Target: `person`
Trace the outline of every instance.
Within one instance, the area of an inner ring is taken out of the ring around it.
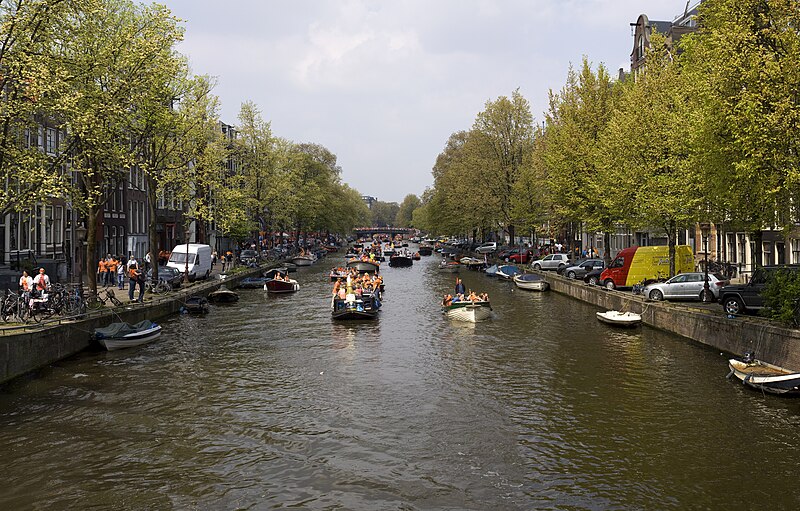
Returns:
[[[212,269],[214,269],[218,259],[218,255],[216,250],[214,250],[211,255]]]
[[[117,265],[116,275],[118,287],[120,290],[124,289],[124,280],[125,272],[127,265],[123,263],[121,259]]]
[[[32,290],[34,285],[33,278],[29,276],[27,270],[23,270],[22,275],[19,280],[19,288],[21,293],[28,294]]]
[[[139,295],[138,302],[143,304],[144,290],[144,276],[135,258],[131,258],[128,264],[129,284],[129,298],[131,302],[134,300],[134,293],[137,283],[139,286]]]
[[[116,277],[118,262],[114,257],[109,254],[106,260],[106,268],[107,272],[105,286],[113,286]]]
[[[149,270],[150,268],[151,262],[151,258],[149,250],[145,255],[144,260],[144,262],[145,272]]]
[[[46,273],[43,267],[39,269],[39,273],[33,280],[33,287],[39,296],[45,296],[50,287],[50,281],[49,277]]]
[[[106,274],[106,262],[104,258],[100,258],[98,262],[97,277],[97,285],[101,285],[105,284]]]
[[[458,295],[462,295],[466,293],[465,287],[461,279],[457,277],[456,276],[455,294]]]
[[[448,307],[448,306],[452,305],[453,299],[452,295],[448,294],[447,294],[443,296],[442,304],[443,306]]]

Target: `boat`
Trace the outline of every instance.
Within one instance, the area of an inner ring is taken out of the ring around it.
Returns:
[[[411,267],[413,264],[413,260],[410,254],[404,251],[397,253],[390,257],[389,262],[389,267]]]
[[[624,312],[613,310],[608,310],[610,311],[596,313],[597,319],[604,323],[617,326],[626,327],[634,327],[638,325],[642,322],[642,318],[640,314],[629,312]]]
[[[331,302],[332,318],[338,320],[359,320],[374,319],[377,317],[381,304],[379,298],[372,293],[362,295],[359,299],[354,293],[343,299],[335,296],[332,297]]]
[[[747,353],[743,360],[729,359],[730,372],[727,377],[736,376],[743,384],[762,391],[782,395],[800,395],[800,372],[796,372],[752,358],[752,353]]]
[[[126,322],[116,322],[109,325],[108,327],[95,329],[92,338],[98,342],[109,351],[119,349],[133,347],[149,343],[160,337],[162,327],[148,320],[145,320],[132,325]]]
[[[292,279],[286,280],[276,278],[274,279],[270,279],[264,283],[264,289],[270,293],[291,293],[299,290],[299,285],[296,280]]]
[[[251,289],[257,289],[263,287],[267,280],[271,280],[264,277],[246,277],[239,282],[237,286],[238,288]]]
[[[291,262],[297,266],[297,267],[310,266],[316,261],[316,257],[313,255],[301,255],[295,257],[291,259]]]
[[[448,318],[461,321],[476,322],[487,320],[491,317],[492,309],[489,301],[465,301],[461,302],[454,302],[450,305],[442,307],[444,312]]]
[[[426,244],[421,244],[418,249],[418,253],[422,256],[428,256],[432,255],[433,251],[433,246]]]
[[[279,267],[277,268],[273,268],[269,270],[262,273],[263,278],[272,279],[279,275],[283,276],[287,274],[290,270],[286,267]]]
[[[512,279],[515,274],[521,273],[520,268],[514,265],[502,265],[498,267],[498,269],[495,276],[508,280]]]
[[[449,261],[443,260],[439,265],[439,270],[445,272],[452,272],[454,273],[460,271],[461,264],[455,261]]]
[[[418,251],[411,255],[413,256],[411,256],[414,261],[417,261],[421,260],[421,256]]]
[[[330,282],[334,282],[337,280],[342,279],[346,279],[349,274],[346,268],[337,267],[332,269],[329,275]]]
[[[487,276],[491,277],[495,277],[498,269],[498,267],[495,263],[495,265],[490,266],[484,270],[484,272]]]
[[[379,270],[380,263],[368,260],[352,259],[347,262],[347,268],[355,268],[358,272],[377,273]]]
[[[549,289],[549,284],[543,277],[537,274],[515,274],[512,278],[516,286],[522,289],[537,291],[545,291]]]
[[[201,314],[209,312],[209,303],[208,299],[202,296],[194,295],[187,298],[184,304],[184,307],[187,312],[197,314]]]
[[[458,261],[468,269],[473,270],[481,270],[487,268],[487,263],[482,259],[473,258],[469,257],[463,257]]]
[[[235,302],[239,300],[238,294],[228,289],[223,285],[218,290],[211,292],[208,296],[208,300],[215,303],[231,303]]]

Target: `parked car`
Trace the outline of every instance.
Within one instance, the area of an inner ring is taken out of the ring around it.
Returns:
[[[512,262],[518,264],[524,264],[529,262],[534,257],[531,251],[527,249],[519,249],[516,253],[512,253],[508,258],[509,262]]]
[[[575,266],[567,267],[564,271],[564,275],[571,279],[583,279],[592,269],[603,269],[605,266],[603,259],[588,259]]]
[[[725,312],[733,315],[760,310],[764,307],[764,300],[761,294],[767,284],[770,274],[780,271],[800,271],[800,265],[778,265],[757,268],[754,272],[751,279],[747,284],[739,285],[729,285],[725,286],[720,290],[719,301],[722,305]]]
[[[536,270],[554,270],[561,274],[571,263],[568,254],[550,254],[541,259],[535,261],[531,263],[531,267]]]
[[[658,301],[665,299],[685,299],[689,300],[693,299],[702,300],[704,288],[704,272],[689,272],[676,275],[664,282],[660,282],[647,285],[643,290],[643,295],[651,300]],[[709,289],[715,300],[719,298],[721,289],[730,282],[718,273],[709,273]]]
[[[604,270],[604,268],[595,268],[590,271],[584,276],[583,281],[591,285],[600,285],[600,276]]]
[[[488,254],[496,251],[497,247],[496,242],[486,242],[477,247],[475,251],[480,254]]]
[[[176,288],[180,287],[184,279],[183,277],[183,273],[175,268],[167,266],[158,266],[158,276],[159,280],[168,282],[172,288]],[[152,278],[152,269],[146,273],[147,280]]]

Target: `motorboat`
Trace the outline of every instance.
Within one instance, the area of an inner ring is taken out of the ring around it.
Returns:
[[[357,259],[352,259],[347,262],[347,268],[354,268],[360,273],[366,272],[369,273],[375,273],[379,271],[380,263],[374,261]]]
[[[208,300],[215,303],[233,303],[239,300],[239,295],[236,293],[228,289],[223,285],[218,290],[211,292],[208,296]]]
[[[92,338],[98,342],[109,351],[138,346],[152,342],[161,335],[161,326],[148,320],[145,320],[132,325],[126,322],[115,322],[106,327],[95,329],[93,333]]]
[[[274,293],[278,294],[283,293],[291,293],[299,290],[299,285],[297,281],[293,279],[284,280],[279,278],[270,279],[264,283],[264,289],[270,293]]]
[[[264,286],[268,278],[264,277],[246,277],[239,282],[237,286],[238,288],[251,289],[258,289]]]
[[[316,260],[316,256],[312,254],[305,255],[300,255],[292,258],[290,261],[298,267],[311,266]]]
[[[447,272],[453,272],[451,273],[460,272],[461,264],[455,261],[449,261],[443,260],[438,267],[440,271]]]
[[[610,310],[605,312],[597,312],[596,316],[598,320],[604,323],[616,326],[625,327],[635,327],[642,323],[642,315],[631,312],[625,312],[614,310]]]
[[[521,272],[520,268],[514,265],[500,265],[496,273],[496,276],[507,280],[512,280],[513,276]]]
[[[422,256],[428,256],[432,255],[434,247],[428,244],[420,244],[419,248],[418,249],[418,253]]]
[[[488,267],[484,269],[484,273],[488,276],[491,277],[495,277],[498,269],[498,267],[496,264]]]
[[[262,273],[263,277],[267,279],[272,279],[279,275],[286,275],[290,270],[286,267],[276,267],[278,268],[273,268]]]
[[[461,302],[454,302],[451,304],[443,307],[443,311],[448,318],[461,321],[478,322],[486,320],[490,318],[492,313],[492,309],[489,301],[463,301]]]
[[[541,275],[535,274],[514,274],[512,279],[517,287],[528,290],[537,291],[545,291],[549,289],[549,284]]]
[[[729,364],[730,372],[727,377],[736,376],[743,384],[755,389],[770,393],[782,395],[800,395],[800,373],[761,361],[753,358],[751,353],[746,353],[744,360],[730,359]]]
[[[374,319],[377,317],[381,304],[380,299],[373,293],[369,293],[358,297],[354,294],[347,295],[344,299],[334,296],[332,297],[331,304],[332,318],[338,320],[357,320]]]
[[[389,262],[389,267],[411,267],[413,264],[413,260],[411,255],[404,251],[396,252],[396,253],[390,257]]]
[[[194,295],[187,298],[184,304],[185,312],[196,314],[203,314],[209,312],[210,307],[208,299],[202,296]]]

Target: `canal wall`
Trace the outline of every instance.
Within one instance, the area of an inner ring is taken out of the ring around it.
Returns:
[[[149,295],[147,300],[143,305],[138,303],[88,312],[79,319],[60,319],[46,322],[36,325],[26,325],[0,328],[0,384],[5,383],[12,379],[44,367],[75,354],[88,348],[91,343],[91,336],[95,328],[101,328],[118,321],[134,323],[147,319],[157,320],[179,312],[187,297],[195,295],[206,296],[224,285],[233,290],[243,278],[259,275],[267,266],[250,269],[225,278],[195,282],[166,296]]]
[[[752,350],[758,359],[790,369],[800,371],[800,330],[783,327],[773,321],[751,316],[738,316],[730,318],[723,314],[720,306],[716,311],[669,302],[646,300],[643,296],[635,295],[630,291],[610,290],[600,286],[591,286],[579,280],[571,280],[553,273],[543,272],[544,276],[553,291],[590,303],[607,310],[622,310],[641,314],[643,322],[652,327],[677,334],[703,344],[735,355],[739,355]]]

